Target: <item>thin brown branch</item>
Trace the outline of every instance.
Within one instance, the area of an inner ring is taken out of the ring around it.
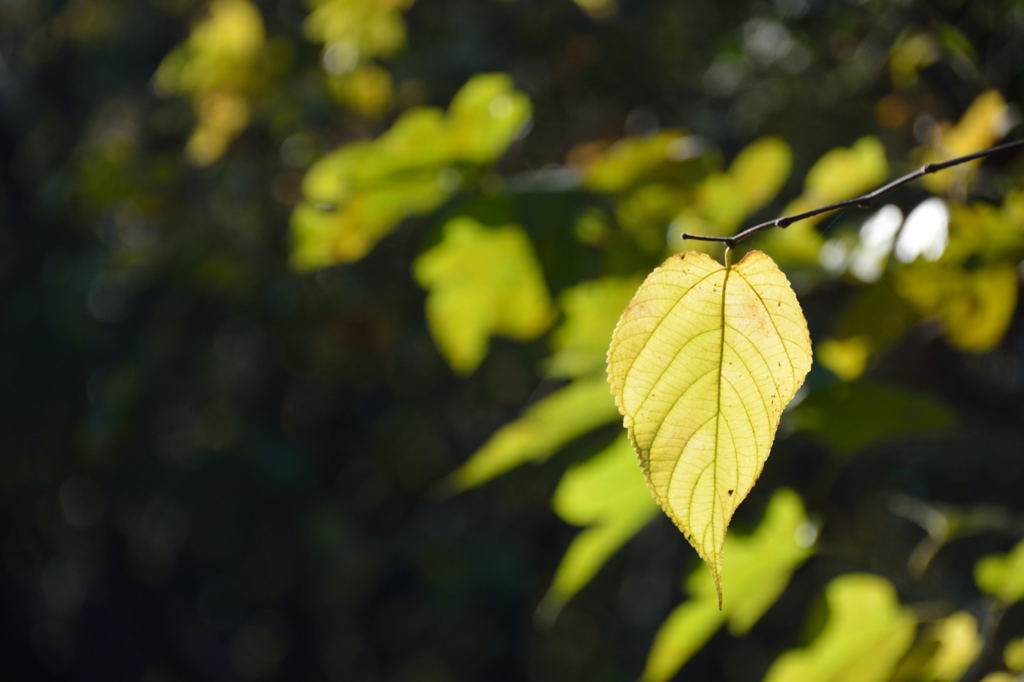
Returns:
[[[733,248],[739,243],[759,232],[775,227],[785,228],[794,223],[815,216],[851,207],[868,208],[874,200],[896,188],[926,175],[967,162],[1024,146],[1024,139],[1002,144],[970,154],[937,163],[930,163],[895,179],[875,189],[856,197],[813,209],[794,215],[780,217],[749,227],[730,237],[722,237],[687,234],[682,234],[682,238],[703,241],[723,243],[729,248]]]

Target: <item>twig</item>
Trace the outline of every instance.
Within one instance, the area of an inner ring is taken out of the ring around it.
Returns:
[[[794,223],[817,215],[851,207],[866,208],[877,198],[902,185],[929,174],[970,161],[1024,146],[1024,139],[995,146],[980,151],[941,162],[927,164],[916,170],[899,177],[871,191],[859,196],[789,216],[780,217],[749,227],[730,237],[695,235],[685,233],[680,236],[685,239],[724,243],[729,248],[733,248],[739,243],[759,232],[774,227],[784,228]]]

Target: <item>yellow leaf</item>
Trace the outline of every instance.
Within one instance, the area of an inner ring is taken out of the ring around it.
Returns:
[[[309,0],[312,10],[303,25],[308,39],[327,45],[328,52],[332,49],[351,55],[340,61],[338,55],[325,57],[325,66],[339,70],[335,61],[350,62],[354,65],[360,58],[392,55],[400,49],[405,41],[406,28],[401,12],[413,4],[413,0]]]
[[[923,159],[924,163],[943,161],[954,156],[965,155],[989,147],[1002,136],[1010,109],[1001,94],[995,90],[989,90],[978,96],[955,126],[945,125],[939,128],[933,143]],[[923,177],[926,188],[935,193],[945,192],[956,183],[963,183],[970,178],[979,161],[972,161],[945,172]]]
[[[528,122],[531,112],[531,101],[523,94],[515,91],[510,77],[502,73],[492,73],[475,76],[455,95],[450,107],[450,132],[454,152],[459,159],[481,164],[493,161],[502,154]]]
[[[583,175],[585,185],[596,192],[619,193],[642,184],[688,174],[680,172],[703,152],[703,146],[697,138],[689,136],[677,130],[665,130],[649,136],[625,138],[617,142],[586,165]]]
[[[803,194],[786,207],[784,215],[797,214],[833,202],[854,197],[859,193],[870,189],[885,180],[888,171],[884,148],[880,140],[874,137],[865,137],[858,140],[849,148],[836,148],[829,151],[817,161],[806,175]],[[758,246],[770,251],[784,263],[817,264],[819,251],[823,240],[813,226],[824,216],[817,216],[796,223],[783,230],[771,230],[759,237]]]
[[[1008,605],[1024,599],[1024,540],[1009,553],[1005,555],[990,555],[982,558],[975,566],[974,575],[976,584],[984,591],[999,598]]]
[[[894,292],[888,280],[884,279],[871,285],[860,288],[847,305],[836,324],[831,337],[816,345],[816,356],[819,362],[845,381],[853,381],[863,374],[872,359],[901,338],[905,332],[912,318],[910,307]]]
[[[554,510],[564,521],[586,527],[571,543],[558,568],[548,591],[538,608],[539,618],[548,622],[555,617],[567,601],[585,586],[612,554],[656,514],[657,510],[635,466],[635,456],[627,438],[624,434],[609,446],[589,459],[570,467],[561,480],[553,498]]]
[[[461,467],[450,476],[449,483],[457,489],[464,489],[479,485],[525,462],[545,460],[565,444],[604,424],[611,422],[617,414],[602,377],[573,382],[531,405],[520,418],[502,427]]]
[[[332,95],[342,104],[361,116],[369,118],[378,118],[386,114],[391,107],[394,95],[392,80],[389,71],[373,63],[365,63],[346,73],[337,75],[329,75],[327,82]]]
[[[779,657],[768,671],[764,682],[882,682],[888,679],[896,663],[913,641],[916,623],[912,612],[899,606],[893,586],[881,577],[865,574],[847,574],[830,581],[825,593],[829,616],[824,628],[814,642],[807,648],[788,652]]]
[[[551,335],[552,354],[547,363],[548,375],[563,377],[579,376],[598,371],[603,367],[607,350],[617,319],[640,283],[638,279],[632,277],[624,278],[608,277],[581,283],[566,290],[559,298],[566,319]]]
[[[1020,672],[1024,671],[1024,637],[1020,637],[1010,640],[1004,649],[1003,656],[1004,662],[1009,670]]]
[[[646,279],[623,314],[614,333],[608,357],[608,375],[617,404],[654,497],[710,568],[721,600],[722,553],[728,524],[735,510],[753,486],[770,451],[782,411],[802,384],[811,364],[810,340],[804,316],[786,277],[765,254],[754,250],[729,269],[702,253],[688,252],[669,258]]]
[[[880,140],[874,137],[865,137],[856,141],[851,147],[832,149],[820,158],[809,171],[805,179],[805,192],[786,212],[797,212],[826,203],[848,198],[875,185],[884,180],[887,172],[887,164],[884,148]]]
[[[901,87],[911,87],[917,84],[919,71],[937,61],[941,55],[941,49],[930,35],[923,33],[912,33],[901,37],[890,47],[889,61],[890,75],[893,83]]]
[[[709,572],[703,567],[693,572],[685,583],[691,599],[676,608],[660,626],[649,654],[643,678],[648,682],[660,682],[670,679],[687,660],[728,620],[732,635],[742,636],[752,627],[783,592],[793,571],[812,554],[816,530],[808,523],[800,497],[789,489],[780,489],[773,494],[760,524],[754,532],[746,536],[729,533],[725,545],[731,559],[724,569],[724,576],[734,596],[721,612],[718,608],[714,585]]]
[[[898,666],[892,682],[954,682],[960,679],[981,651],[983,641],[978,629],[977,619],[965,611],[958,611],[930,626]]]
[[[713,174],[702,180],[696,189],[695,208],[684,211],[680,218],[685,222],[688,218],[688,212],[694,210],[701,217],[712,224],[710,228],[701,229],[697,234],[730,234],[735,231],[741,220],[774,197],[788,176],[791,164],[791,153],[787,144],[779,138],[765,137],[750,144],[739,153],[732,163],[728,172]]]
[[[525,96],[513,90],[509,78],[500,74],[485,74],[474,77],[455,96],[448,113],[433,107],[416,107],[402,114],[388,131],[375,140],[357,141],[330,152],[311,166],[303,181],[304,200],[292,214],[292,264],[301,270],[358,260],[407,217],[430,213],[462,187],[464,162],[472,164],[492,161],[509,145],[527,118],[531,104]],[[360,69],[348,75],[355,78]]]
[[[779,137],[766,137],[755,141],[742,150],[732,163],[729,170],[729,174],[738,191],[743,197],[749,211],[755,210],[775,197],[790,173],[792,155],[788,144]]]
[[[247,0],[215,0],[210,6],[209,16],[194,27],[187,41],[173,49],[159,66],[154,78],[157,90],[165,94],[191,94],[197,122],[186,147],[186,154],[191,161],[202,166],[209,165],[221,157],[230,143],[248,124],[250,117],[249,95],[258,91],[267,79],[266,70],[259,68],[266,40],[260,11]]]
[[[872,349],[869,341],[866,336],[858,335],[840,339],[829,338],[818,344],[816,354],[821,365],[828,368],[838,377],[844,381],[853,381],[860,377],[865,371]]]
[[[420,284],[429,290],[427,301],[427,315],[431,330],[442,352],[456,371],[466,373],[475,369],[486,354],[489,336],[493,334],[506,336],[518,340],[529,340],[542,334],[552,321],[554,312],[541,271],[525,233],[516,224],[493,228],[487,227],[468,217],[459,216],[445,224],[443,242],[417,257],[413,271]]]
[[[956,348],[971,352],[987,352],[999,344],[1009,325],[1016,307],[1019,275],[1014,263],[999,263],[968,269],[954,264],[918,262],[896,271],[894,281],[896,291],[915,308],[921,316],[938,318],[947,341]]]

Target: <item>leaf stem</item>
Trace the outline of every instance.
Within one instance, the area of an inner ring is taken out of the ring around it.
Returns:
[[[727,247],[726,257],[728,262],[728,254],[731,249],[741,242],[762,231],[775,227],[785,228],[794,223],[815,216],[851,207],[868,208],[874,200],[896,188],[926,175],[977,159],[986,157],[1024,146],[1024,139],[991,147],[977,152],[936,163],[930,163],[897,178],[877,188],[859,196],[816,208],[797,214],[779,217],[747,228],[732,236],[728,237],[697,235],[684,233],[680,236],[684,239],[724,243]]]

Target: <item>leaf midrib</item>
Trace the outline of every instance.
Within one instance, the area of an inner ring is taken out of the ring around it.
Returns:
[[[726,323],[726,304],[728,280],[732,269],[727,257],[724,277],[722,287],[722,293],[720,309],[721,314],[719,354],[717,380],[717,391],[715,439],[713,474],[713,496],[710,520],[714,558],[712,569],[716,584],[719,584],[719,570],[718,565],[719,551],[717,547],[715,526],[716,522],[716,508],[719,503],[719,493],[717,484],[719,464],[722,412],[721,408],[722,382],[724,367],[724,358]],[[722,596],[720,586],[718,590],[719,608],[721,608]]]

